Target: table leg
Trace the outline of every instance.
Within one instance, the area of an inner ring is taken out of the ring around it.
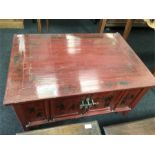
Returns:
[[[37,19],[38,28],[38,32],[41,32],[42,30],[41,19]]]
[[[50,20],[46,19],[46,24],[47,32],[49,29],[49,21]]]
[[[98,30],[97,31],[98,33],[102,33],[104,30],[106,25],[107,19],[101,19],[99,23]]]
[[[133,19],[128,19],[126,25],[125,24],[125,29],[123,35],[124,39],[127,39],[131,30],[132,26],[132,25],[134,21]]]

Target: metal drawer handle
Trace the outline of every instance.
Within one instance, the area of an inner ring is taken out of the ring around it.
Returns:
[[[89,108],[91,108],[93,106],[98,104],[99,103],[95,103],[93,99],[91,97],[87,97],[86,99],[81,101],[80,105],[80,109],[83,109],[85,112],[89,110]]]

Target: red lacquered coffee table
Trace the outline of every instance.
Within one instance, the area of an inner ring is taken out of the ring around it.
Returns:
[[[137,103],[149,88],[155,85],[155,79],[154,77],[119,33],[106,33],[104,34],[28,34],[14,35],[13,40],[10,62],[5,95],[4,102],[5,105],[11,105],[14,109],[24,128],[24,129],[46,123],[62,120],[115,112],[127,112],[134,108]]]

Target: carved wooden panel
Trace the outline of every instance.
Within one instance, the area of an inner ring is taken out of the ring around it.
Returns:
[[[23,121],[25,126],[26,126],[30,123],[31,123],[39,121],[47,120],[47,122],[49,118],[48,107],[49,106],[47,101],[39,101],[35,102],[34,100],[34,102],[19,104],[14,106],[14,108],[18,116],[22,118]]]
[[[132,103],[133,101],[134,103],[134,99],[135,101],[137,97],[142,90],[143,89],[134,89],[130,90],[124,91],[124,93],[122,97],[117,106],[117,107],[121,106],[120,107],[126,106],[130,106]]]
[[[53,101],[51,101],[51,114],[54,119],[59,117],[63,117],[75,115],[79,114],[80,101],[79,99],[81,98],[77,97],[70,97],[68,98],[56,99]]]
[[[95,103],[95,105],[89,109],[91,110],[89,111],[97,110],[101,110],[99,109],[103,110],[103,109],[108,107],[112,110],[115,104],[117,104],[118,100],[120,99],[121,95],[122,92],[120,91],[117,91],[113,92],[109,92],[105,93],[93,94],[92,97]]]

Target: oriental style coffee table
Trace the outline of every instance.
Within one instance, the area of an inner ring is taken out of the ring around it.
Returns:
[[[150,87],[155,86],[155,78],[119,33],[109,33],[105,34],[22,34],[14,35],[13,40],[8,75],[4,101],[4,105],[11,105],[14,109],[24,129],[43,124],[68,119],[72,119],[89,116],[114,112],[126,113],[134,108],[138,102]]]

